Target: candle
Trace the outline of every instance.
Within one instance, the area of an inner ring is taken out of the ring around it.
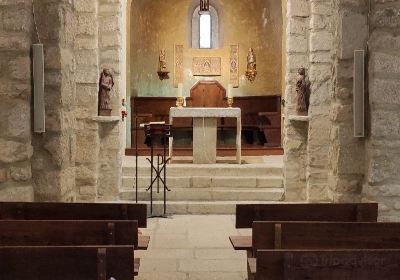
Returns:
[[[178,97],[183,97],[183,85],[184,84],[180,83],[178,85]]]
[[[233,85],[232,84],[228,84],[228,98],[232,98],[233,96],[232,92],[233,90]]]

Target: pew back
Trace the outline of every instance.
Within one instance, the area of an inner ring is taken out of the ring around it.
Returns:
[[[110,203],[49,203],[27,202],[0,202],[0,220],[137,220],[139,228],[143,228],[147,227],[147,206],[144,204],[132,204]]]
[[[330,203],[289,203],[287,204],[240,204],[236,205],[236,228],[251,228],[253,221],[320,221],[369,222],[376,222],[378,213],[378,203],[340,203],[336,204]]]
[[[346,280],[391,280],[400,279],[400,250],[329,250],[325,251],[315,250],[260,250],[257,258],[256,263],[257,271],[255,280],[311,279],[335,280],[339,279]]]
[[[257,255],[257,251],[261,249],[400,249],[400,223],[377,223],[337,222],[254,222],[252,238],[253,250],[254,255]]]
[[[22,220],[4,221],[0,221],[0,246],[63,246],[108,245],[131,245],[138,249],[138,225],[137,221],[48,221],[44,220],[38,221],[26,221]]]
[[[108,247],[86,246],[84,247],[0,247],[0,279],[5,280],[75,280],[85,280],[89,279],[98,280],[107,280],[112,277],[119,280],[132,280],[134,276],[134,251],[132,246],[116,246]]]

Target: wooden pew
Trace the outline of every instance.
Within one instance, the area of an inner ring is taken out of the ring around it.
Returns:
[[[260,250],[257,255],[255,280],[262,280],[306,279],[314,279],[335,280],[339,279],[364,280],[395,280],[400,279],[400,250],[302,250]]]
[[[252,235],[253,255],[258,259],[258,251],[265,249],[274,249],[278,250],[282,249],[291,250],[325,250],[348,249],[400,249],[400,223],[350,222],[254,222]],[[253,258],[248,258],[249,279],[254,279],[254,263],[257,261]]]
[[[12,221],[0,220],[0,246],[79,246],[102,245],[127,245],[134,246],[135,249],[138,249],[138,225],[137,221],[50,221],[43,220],[37,221],[16,220]]]
[[[0,246],[100,246],[115,245],[119,246],[126,245],[130,246],[134,249],[147,249],[140,242],[140,236],[138,236],[138,225],[137,221],[81,221],[68,220],[64,221],[50,220],[42,220],[38,221],[28,220],[16,220],[10,221],[4,220],[0,220]],[[135,259],[135,276],[139,273],[140,259]]]
[[[63,247],[37,247],[0,247],[0,279],[5,280],[75,280],[108,280],[112,277],[118,280],[132,280],[134,277],[134,251],[131,246],[95,246],[75,247],[71,246]]]
[[[347,222],[254,222],[253,227],[253,251],[255,256],[257,256],[257,251],[263,249],[400,249],[400,223]]]
[[[23,202],[0,202],[0,220],[137,220],[139,228],[147,228],[147,206],[143,204],[106,203],[55,203]]]
[[[289,203],[287,204],[240,204],[236,205],[236,228],[251,228],[254,221],[334,221],[353,222],[357,221],[364,222],[376,222],[378,213],[378,203],[340,203],[336,204],[330,203]],[[229,238],[232,245],[235,250],[246,250],[250,253],[252,246],[252,240],[251,236],[230,236]]]
[[[236,228],[251,228],[253,221],[344,221],[353,222],[357,221],[362,222],[372,222],[377,221],[378,209],[378,203],[285,203],[281,203],[279,204],[240,204],[236,205]]]
[[[143,204],[103,203],[52,203],[48,202],[44,203],[32,202],[0,202],[0,220],[138,220],[138,226],[143,228],[147,227],[147,206]],[[140,235],[138,242],[139,243],[138,250],[146,250],[149,244],[150,238],[149,236]]]

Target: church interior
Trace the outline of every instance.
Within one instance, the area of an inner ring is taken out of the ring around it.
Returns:
[[[160,279],[189,280],[340,279],[400,279],[400,0],[39,0],[0,0],[0,279],[9,280],[88,280]]]

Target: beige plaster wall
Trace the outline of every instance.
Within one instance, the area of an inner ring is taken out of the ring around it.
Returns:
[[[197,5],[198,1],[179,0],[134,0],[132,5],[131,24],[131,92],[131,96],[175,96],[177,91],[173,87],[173,44],[184,44],[184,91],[187,96],[191,88],[198,80],[205,79],[217,80],[226,87],[229,82],[229,65],[230,45],[240,43],[240,87],[234,90],[235,96],[281,94],[282,60],[282,9],[280,1],[270,0],[262,0],[244,1],[240,0],[220,1],[210,1],[219,12],[220,22],[220,36],[223,36],[223,48],[209,50],[189,49],[190,22],[189,15]],[[222,57],[222,77],[194,77],[191,73],[192,58],[201,56]],[[245,77],[247,52],[250,47],[254,47],[257,58],[258,76],[254,83],[248,82]],[[159,50],[166,48],[168,67],[171,72],[169,80],[160,81],[157,74]]]

